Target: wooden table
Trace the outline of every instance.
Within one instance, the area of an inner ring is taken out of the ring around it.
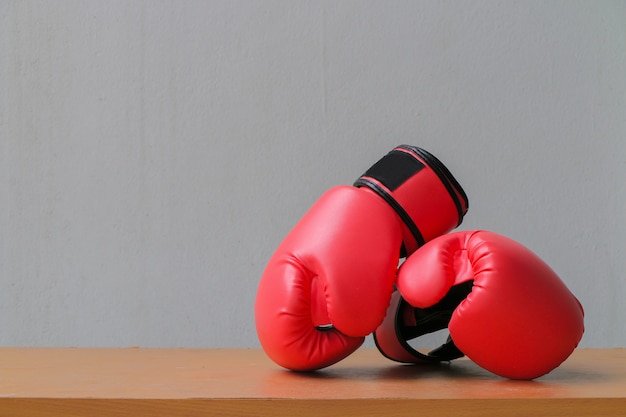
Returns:
[[[172,349],[0,348],[0,416],[64,416],[214,416],[361,416],[385,415],[460,416],[626,416],[626,349],[579,349],[555,371],[534,381],[511,381],[492,375],[464,358],[449,364],[429,366],[411,366],[395,364],[380,356],[376,350],[362,349],[343,361],[325,370],[307,374],[285,371],[270,361],[260,349]]]

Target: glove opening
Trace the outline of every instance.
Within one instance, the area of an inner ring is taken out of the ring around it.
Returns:
[[[395,336],[405,350],[413,360],[407,360],[406,355],[399,355],[395,352],[386,351],[383,347],[384,343],[378,343],[375,333],[374,337],[378,348],[387,358],[403,362],[427,362],[450,361],[464,356],[463,352],[458,349],[449,335],[445,343],[434,349],[427,352],[417,346],[415,339],[447,329],[450,320],[455,309],[467,296],[471,291],[473,284],[473,280],[451,287],[449,292],[436,304],[427,308],[416,308],[410,305],[401,297],[396,311],[395,324]]]

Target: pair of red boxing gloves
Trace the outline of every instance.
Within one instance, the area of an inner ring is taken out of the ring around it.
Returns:
[[[563,362],[574,350],[583,335],[583,310],[579,302],[550,267],[526,247],[506,237],[487,231],[448,232],[460,225],[468,208],[467,196],[449,170],[433,155],[421,148],[404,145],[395,148],[372,166],[351,186],[337,186],[326,192],[292,229],[270,259],[259,284],[255,306],[255,320],[258,337],[267,355],[280,366],[297,371],[312,371],[334,364],[354,352],[371,332],[382,355],[396,361],[408,363],[447,361],[466,356],[484,368],[500,376],[517,379],[534,379],[549,372]],[[428,353],[422,353],[411,346],[408,340],[447,328],[450,334],[447,343]]]

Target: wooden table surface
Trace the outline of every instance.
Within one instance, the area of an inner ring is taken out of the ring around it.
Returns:
[[[296,373],[284,370],[273,363],[259,349],[152,349],[134,348],[112,349],[62,348],[0,348],[0,416],[153,416],[157,415],[180,416],[220,415],[235,416],[287,415],[292,416],[376,415],[475,416],[497,415],[568,416],[626,416],[626,349],[579,349],[563,364],[551,373],[534,381],[512,381],[489,374],[465,358],[448,364],[425,366],[410,366],[393,363],[372,349],[362,349],[338,364],[316,373]]]

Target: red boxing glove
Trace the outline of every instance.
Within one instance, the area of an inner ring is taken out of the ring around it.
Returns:
[[[346,357],[362,344],[365,336],[373,332],[383,319],[392,293],[400,252],[411,253],[426,241],[447,232],[460,224],[467,209],[467,198],[461,187],[441,162],[423,149],[404,145],[395,148],[373,166],[351,186],[338,186],[325,193],[293,228],[270,259],[259,284],[255,306],[255,320],[258,337],[267,355],[278,364],[288,369],[305,371],[326,367]]]
[[[390,359],[408,363],[447,361],[466,355],[483,368],[501,376],[513,379],[534,379],[549,372],[561,364],[573,351],[581,339],[584,330],[582,306],[551,268],[530,250],[511,239],[488,231],[464,231],[441,236],[425,245],[407,259],[398,272],[397,287],[383,324],[375,331],[375,341],[380,351]],[[412,339],[447,327],[450,333],[448,342],[427,354],[420,353],[406,342]]]

